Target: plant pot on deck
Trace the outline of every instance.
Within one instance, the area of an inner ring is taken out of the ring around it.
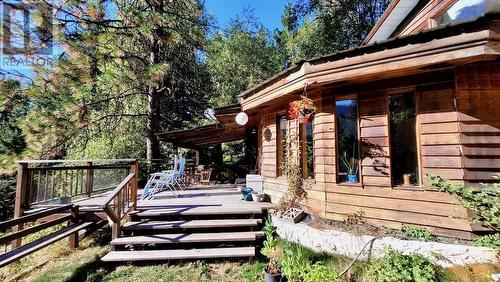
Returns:
[[[282,277],[283,278],[281,273],[271,274],[266,271],[265,274],[265,281],[268,282],[278,282],[282,281]]]

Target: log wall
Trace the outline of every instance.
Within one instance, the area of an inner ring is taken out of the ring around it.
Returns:
[[[429,190],[428,187],[402,188],[392,187],[391,178],[391,164],[387,97],[393,90],[415,91],[417,98],[417,128],[420,169],[422,175],[433,173],[457,182],[473,183],[491,180],[490,172],[500,171],[500,112],[498,106],[500,102],[500,71],[499,64],[482,64],[429,73],[342,87],[320,89],[316,103],[318,110],[314,120],[314,142],[315,176],[305,204],[309,211],[328,219],[341,221],[349,214],[360,212],[367,221],[392,228],[401,228],[404,224],[425,227],[436,234],[470,239],[475,227],[469,223],[467,210],[461,206],[447,193]],[[337,183],[336,166],[335,98],[354,94],[358,100],[361,165],[359,186]],[[276,175],[276,117],[279,112],[284,112],[288,104],[283,102],[261,116],[262,147],[261,172],[265,180],[264,189],[276,203],[286,191],[286,179]]]

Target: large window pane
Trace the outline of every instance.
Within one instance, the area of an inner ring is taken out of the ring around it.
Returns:
[[[394,185],[400,185],[404,183],[405,174],[408,181],[408,177],[411,185],[419,185],[418,162],[417,142],[416,129],[416,100],[414,92],[389,96],[390,124],[390,145],[392,176],[392,181]]]
[[[277,173],[279,176],[283,175],[284,164],[286,153],[286,137],[287,121],[286,116],[282,115],[284,116],[278,116],[277,119],[277,139],[276,137],[277,145],[276,143],[277,151]]]
[[[355,183],[359,182],[359,167],[358,136],[358,109],[357,100],[344,100],[336,101],[335,110],[336,114],[337,134],[338,141],[337,144],[338,148],[337,151],[338,175],[339,182],[346,182]]]
[[[313,136],[313,122],[309,121],[308,123],[301,125],[301,141],[302,163],[302,172],[304,178],[314,178],[314,159]]]

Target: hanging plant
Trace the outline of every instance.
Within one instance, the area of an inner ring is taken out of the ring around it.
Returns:
[[[299,119],[300,124],[301,123],[306,123],[310,120],[309,119],[313,117],[316,111],[316,107],[311,99],[304,96],[303,97],[302,95],[300,100],[293,101],[289,103],[289,108],[290,108],[288,113],[290,118],[293,119]]]

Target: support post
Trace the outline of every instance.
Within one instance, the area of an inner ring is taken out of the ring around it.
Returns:
[[[77,249],[79,244],[79,236],[78,231],[69,236],[68,242],[69,248],[72,251]],[[79,220],[78,218],[79,214],[79,206],[75,206],[71,208],[71,216],[72,218],[69,224],[69,225],[74,224],[78,224]]]
[[[137,195],[139,176],[139,164],[138,160],[135,160],[132,165],[131,168],[131,172],[135,173],[134,177],[131,182],[132,187],[131,188],[131,192],[130,199],[131,197],[133,207],[132,210],[135,210],[137,207]]]
[[[86,181],[86,193],[88,197],[90,197],[92,193],[93,185],[93,176],[94,172],[92,168],[91,168],[93,164],[92,162],[89,162],[87,163],[89,167],[87,170]]]
[[[28,163],[19,163],[17,167],[17,173],[16,194],[15,201],[14,218],[18,218],[22,216],[26,207],[26,198],[28,186],[29,173],[28,168]],[[12,241],[11,245],[13,249],[19,247],[22,242],[22,238],[17,239]],[[13,227],[14,231],[18,231],[24,229],[24,224],[20,224]]]

